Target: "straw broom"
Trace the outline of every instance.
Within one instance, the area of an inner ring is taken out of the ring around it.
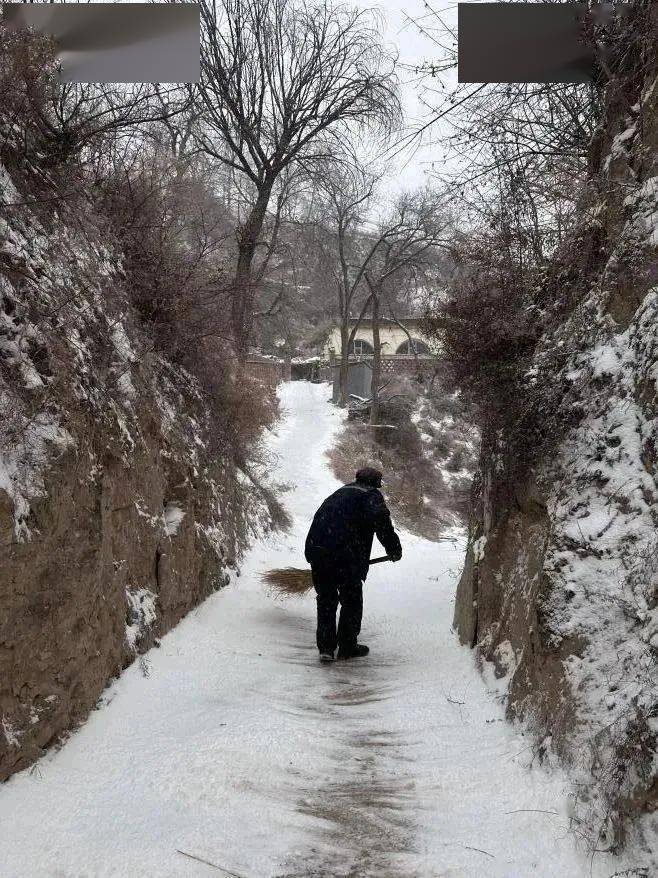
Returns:
[[[303,595],[313,588],[312,573],[311,569],[302,569],[290,567],[266,571],[260,575],[261,581],[280,595],[288,597]],[[370,565],[390,560],[389,556],[383,556],[369,560]]]

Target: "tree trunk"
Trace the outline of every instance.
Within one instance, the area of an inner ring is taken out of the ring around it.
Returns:
[[[374,351],[372,365],[371,396],[370,422],[373,426],[379,423],[379,390],[381,378],[381,351],[379,317],[379,301],[377,293],[372,293],[372,320],[373,342]]]
[[[234,278],[231,312],[232,327],[236,350],[239,359],[244,359],[247,353],[253,324],[253,319],[255,292],[252,272],[253,262],[272,190],[273,181],[264,184],[259,190],[257,198],[245,222],[239,232],[238,245],[238,256]]]
[[[339,385],[338,406],[345,407],[348,401],[348,385],[349,363],[349,315],[342,318],[341,327],[341,349],[339,379]]]
[[[351,331],[349,327],[350,316],[348,312],[341,315],[341,371],[340,380],[345,382],[341,386],[345,400],[344,405],[348,404],[348,395],[347,390],[349,367],[349,350],[362,320],[372,299],[372,294],[370,294],[365,301],[360,313]]]

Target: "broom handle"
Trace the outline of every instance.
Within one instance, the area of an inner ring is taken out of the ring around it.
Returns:
[[[391,560],[389,556],[385,555],[386,556],[383,556],[372,559],[369,560],[369,565],[380,563],[386,561]]]

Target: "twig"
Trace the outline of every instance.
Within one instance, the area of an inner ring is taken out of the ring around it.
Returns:
[[[470,850],[479,852],[490,857],[491,858],[495,859],[496,856],[485,850],[474,847],[460,843],[459,844],[464,848]]]
[[[449,703],[459,705],[465,705],[465,701],[461,701],[453,699],[449,696],[446,696],[446,699]]]
[[[512,754],[511,756],[506,758],[505,761],[510,761],[528,750],[535,746],[533,743],[531,743],[516,753]]]
[[[177,849],[178,853],[189,858],[205,864],[218,870],[222,871],[231,878],[242,878],[244,877],[229,870],[222,866],[187,852]]]

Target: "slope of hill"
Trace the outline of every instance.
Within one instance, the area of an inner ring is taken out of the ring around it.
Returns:
[[[648,841],[656,838],[658,710],[657,660],[658,656],[658,475],[656,445],[658,410],[658,69],[655,52],[658,21],[655,7],[649,11],[652,36],[640,53],[636,35],[616,62],[615,73],[608,86],[605,124],[591,153],[594,170],[577,227],[555,261],[552,292],[559,292],[562,303],[538,340],[517,397],[535,410],[539,431],[552,434],[520,477],[511,479],[504,461],[515,454],[511,445],[492,452],[491,437],[485,437],[478,480],[479,490],[466,563],[458,591],[455,622],[463,641],[472,645],[507,679],[508,713],[527,719],[535,729],[537,754],[547,758],[557,755],[569,765],[577,788],[573,816],[574,827],[597,848],[617,849],[636,826]]]
[[[49,119],[48,79],[26,51],[17,55],[23,77],[11,69],[12,53],[2,56],[0,118],[0,545],[0,781],[27,765],[89,713],[106,683],[206,596],[227,581],[253,531],[269,525],[277,504],[262,486],[256,459],[261,425],[276,414],[274,402],[262,398],[258,386],[228,370],[220,374],[225,404],[219,407],[200,378],[164,351],[131,297],[133,277],[127,267],[130,231],[119,247],[97,192],[81,164],[72,159],[62,162],[43,146],[36,123],[26,108],[42,101],[40,122]],[[150,272],[154,290],[160,278]]]

